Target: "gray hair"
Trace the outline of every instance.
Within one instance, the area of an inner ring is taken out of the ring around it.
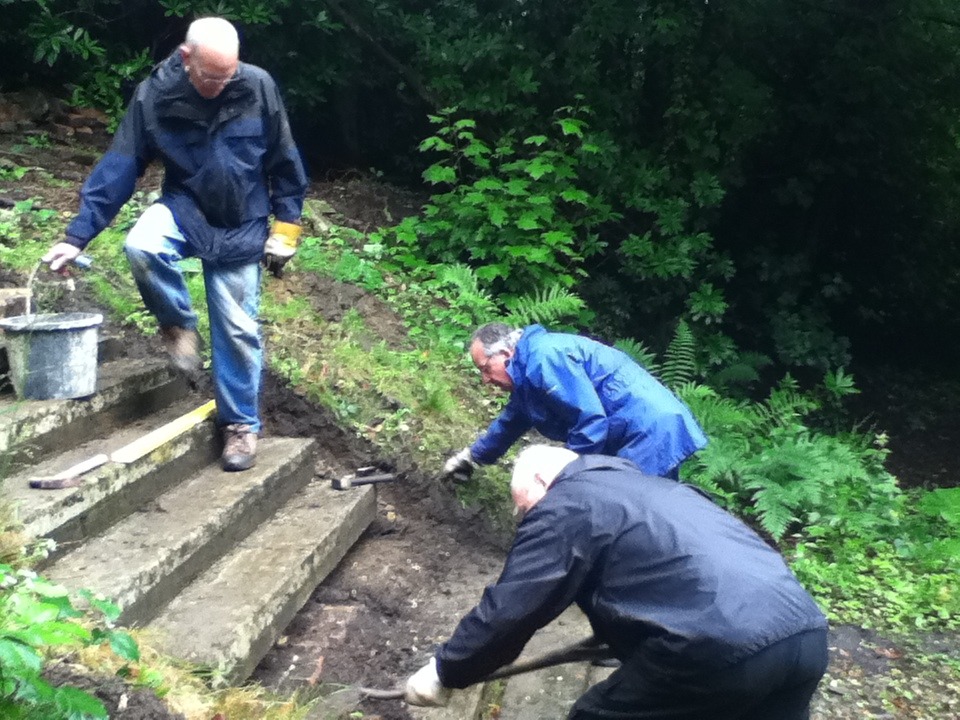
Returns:
[[[211,48],[226,54],[239,54],[239,38],[236,28],[226,19],[218,17],[204,17],[193,21],[189,26],[186,35],[185,44],[192,49],[199,47]]]
[[[470,346],[475,342],[479,342],[485,356],[490,357],[501,352],[514,350],[524,330],[513,328],[503,323],[493,322],[484,325],[478,328],[471,337]]]
[[[514,464],[511,483],[511,491],[534,482],[535,476],[539,474],[548,487],[566,466],[578,458],[578,454],[566,448],[543,444],[535,444],[526,448],[519,453]]]

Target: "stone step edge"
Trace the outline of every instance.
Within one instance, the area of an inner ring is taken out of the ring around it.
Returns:
[[[95,419],[112,414],[131,417],[144,411],[142,405],[160,407],[186,395],[186,384],[172,373],[165,361],[122,359],[102,366],[96,394],[86,399],[31,401],[7,401],[5,411],[0,413],[0,454],[13,458],[20,447],[56,433],[58,443],[65,443],[64,435],[70,435],[69,442],[77,445],[84,440],[78,436],[88,435],[96,424]],[[69,432],[66,427],[83,422],[85,432]],[[152,395],[159,397],[148,397],[144,403],[139,400]]]
[[[312,477],[315,440],[301,438],[267,438],[260,443],[257,466],[243,473],[225,473],[216,462],[206,466],[156,499],[152,507],[121,520],[103,535],[90,539],[45,570],[47,576],[73,590],[87,589],[116,603],[122,610],[118,623],[125,625],[142,624],[150,620],[183,588],[258,527]]]
[[[265,523],[183,591],[147,629],[162,653],[207,670],[213,687],[239,683],[248,677],[322,580],[330,574],[376,516],[376,493],[373,486],[363,486],[344,491],[332,490],[329,480],[314,479]]]
[[[154,499],[200,467],[217,458],[220,443],[216,437],[213,422],[208,419],[129,464],[109,463],[85,475],[81,486],[63,490],[31,490],[29,495],[21,497],[17,505],[18,519],[27,535],[35,538],[44,537],[54,539],[60,544],[75,544],[104,531],[143,504]]]

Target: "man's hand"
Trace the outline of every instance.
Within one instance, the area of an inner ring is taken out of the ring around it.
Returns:
[[[430,662],[409,678],[405,687],[405,700],[408,704],[429,707],[441,707],[446,705],[449,700],[451,690],[441,684],[436,667],[436,658],[431,658]]]
[[[81,253],[81,249],[74,245],[64,242],[60,242],[52,247],[41,259],[41,262],[48,263],[52,271],[64,274],[67,270],[66,265],[70,263],[78,257]]]
[[[469,446],[448,459],[444,466],[444,475],[450,477],[457,482],[465,482],[470,479],[477,465],[473,459]]]
[[[277,278],[282,277],[284,265],[295,255],[302,229],[299,224],[280,221],[275,221],[272,226],[270,234],[265,245],[264,254],[264,266]]]

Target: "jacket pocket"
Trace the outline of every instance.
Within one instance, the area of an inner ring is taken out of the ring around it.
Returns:
[[[258,176],[262,174],[264,157],[266,150],[263,121],[259,118],[242,118],[235,120],[226,125],[218,134],[218,143],[221,143],[226,151],[225,155],[233,161],[234,166],[248,173]]]

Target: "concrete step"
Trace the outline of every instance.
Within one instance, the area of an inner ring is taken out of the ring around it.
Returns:
[[[376,516],[375,487],[363,485],[344,492],[331,489],[328,481],[314,479],[287,502],[280,510],[183,591],[147,627],[153,631],[157,645],[165,653],[210,670],[213,685],[235,683],[247,678],[313,591],[334,568]]]
[[[109,428],[121,426],[156,411],[187,395],[188,388],[185,382],[171,372],[165,359],[119,359],[99,365],[96,394],[87,399],[22,401],[10,394],[0,395],[0,455],[8,472],[36,464],[42,458],[101,436]]]
[[[540,720],[544,718],[565,718],[576,699],[586,690],[590,668],[590,663],[573,663],[552,667],[508,678],[501,701],[502,717],[514,720]],[[536,633],[524,649],[519,659],[523,660],[556,650],[593,635],[588,620],[578,608],[572,606],[547,626]]]
[[[108,463],[83,475],[83,483],[78,487],[56,490],[36,490],[29,487],[29,478],[48,476],[100,453],[109,453],[195,408],[198,402],[197,398],[188,398],[116,429],[102,419],[87,422],[106,434],[79,444],[65,441],[64,450],[41,458],[32,466],[5,477],[0,485],[5,499],[13,503],[26,533],[32,537],[53,538],[64,551],[87,538],[97,535],[212,461],[219,455],[221,444],[210,421],[205,421],[131,463]]]
[[[112,600],[121,607],[120,624],[141,625],[155,616],[177,593],[251,532],[308,482],[313,472],[313,440],[268,437],[259,443],[257,465],[249,471],[229,474],[221,470],[218,463],[212,463],[117,524],[101,536],[90,540],[61,558],[44,572],[48,577],[74,590],[85,588]]]

